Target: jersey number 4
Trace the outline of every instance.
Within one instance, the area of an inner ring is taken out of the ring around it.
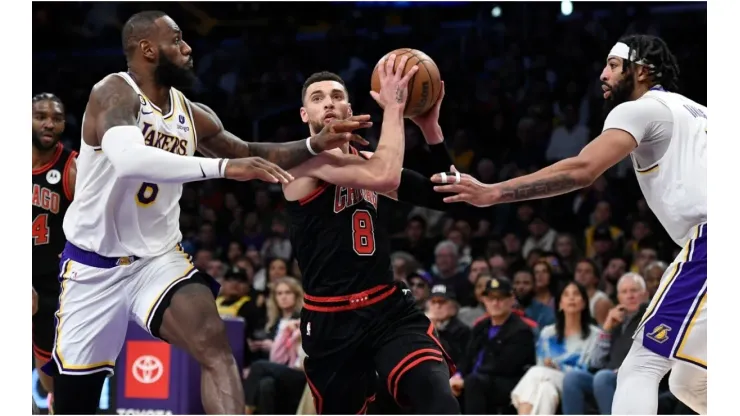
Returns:
[[[34,245],[44,245],[49,243],[49,235],[48,218],[48,214],[40,214],[33,220],[32,227],[32,236]]]
[[[375,244],[374,227],[371,215],[367,210],[358,210],[353,213],[352,219],[353,223],[353,248],[356,253],[361,256],[370,256],[374,254],[375,250]]]

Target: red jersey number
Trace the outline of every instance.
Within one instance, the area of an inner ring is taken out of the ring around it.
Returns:
[[[49,240],[48,214],[40,214],[33,220],[32,227],[32,236],[34,245],[41,245],[48,244]]]
[[[353,221],[353,239],[354,251],[361,256],[370,256],[374,254],[375,250],[374,225],[370,213],[366,210],[358,210],[353,213],[352,219]]]

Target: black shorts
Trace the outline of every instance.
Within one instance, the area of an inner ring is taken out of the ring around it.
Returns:
[[[421,310],[416,307],[411,295],[401,283],[377,287],[356,295],[324,298],[306,295],[301,317],[302,346],[307,355],[304,365],[308,384],[313,395],[317,414],[353,414],[364,413],[369,403],[374,400],[378,386],[383,386],[400,407],[407,403],[406,392],[399,390],[399,382],[406,373],[420,363],[429,362],[444,368],[451,375],[455,370],[452,361],[444,350],[431,323]]]
[[[51,357],[55,335],[56,322],[55,319],[55,314],[58,308],[59,293],[46,290],[37,290],[38,298],[38,309],[32,320],[32,340],[34,357],[38,360],[45,362],[49,361]]]

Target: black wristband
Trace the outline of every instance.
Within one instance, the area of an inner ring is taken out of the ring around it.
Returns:
[[[438,144],[429,146],[430,150],[431,158],[431,167],[437,172],[445,172],[450,170],[450,166],[454,164],[453,160],[450,154],[445,142],[443,142]]]
[[[399,201],[407,202],[417,206],[429,208],[436,210],[443,211],[447,210],[448,206],[442,199],[447,195],[437,192],[432,188],[436,185],[430,179],[417,172],[407,169],[403,169],[401,175],[401,181],[397,192]]]

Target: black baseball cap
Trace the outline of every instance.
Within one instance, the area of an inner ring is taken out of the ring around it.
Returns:
[[[441,298],[447,300],[456,300],[454,292],[450,290],[443,284],[438,284],[433,286],[431,290],[430,299]]]
[[[231,280],[243,282],[248,282],[248,278],[246,270],[235,266],[229,269],[225,275],[223,280]]]
[[[492,278],[488,283],[484,291],[484,295],[488,296],[494,293],[499,293],[505,296],[512,296],[513,290],[511,283],[508,278],[502,277],[498,277],[496,278]]]
[[[594,231],[593,236],[593,241],[609,241],[613,242],[612,234],[608,226],[598,226]]]

